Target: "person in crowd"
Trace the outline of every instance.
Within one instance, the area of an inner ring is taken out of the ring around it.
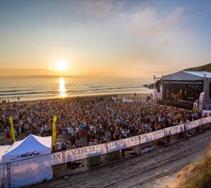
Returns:
[[[14,116],[15,131],[17,139],[21,139],[31,133],[42,136],[47,136],[51,135],[52,129],[52,119],[53,115],[58,115],[57,128],[57,150],[63,150],[85,146],[103,143],[142,134],[183,123],[195,120],[201,117],[200,113],[187,111],[173,107],[166,106],[152,103],[153,102],[142,102],[138,100],[134,100],[132,103],[122,102],[109,96],[103,97],[72,98],[63,100],[45,100],[37,102],[36,101],[28,103],[27,102],[9,103],[4,108],[0,108],[0,124],[5,131],[5,137],[9,139],[9,125],[8,120],[9,116]]]

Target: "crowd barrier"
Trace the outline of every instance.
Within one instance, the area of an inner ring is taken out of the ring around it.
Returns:
[[[103,144],[96,145],[79,148],[65,151],[52,154],[48,159],[52,165],[54,165],[68,162],[87,158],[101,155],[116,151],[117,151],[135,146],[146,143],[151,142],[164,137],[180,133],[184,131],[192,129],[208,123],[211,123],[211,116],[203,118],[184,124],[182,124],[166,128],[156,131],[145,134],[135,136],[124,139],[119,140],[110,142]]]
[[[0,164],[0,180],[8,179],[8,184],[11,185],[11,181],[16,181],[10,178],[18,178],[18,175],[22,173],[22,169],[27,169],[28,167],[30,173],[32,173],[33,169],[36,168],[36,164],[42,164],[42,168],[47,168],[52,166],[69,162],[88,158],[103,155],[108,153],[117,151],[135,146],[146,143],[151,142],[163,138],[167,136],[174,135],[204,125],[211,123],[211,115],[191,122],[178,125],[166,128],[152,132],[123,139],[106,143],[74,149],[58,152],[46,155],[34,157],[33,158],[21,159],[21,160],[9,163],[4,163]]]

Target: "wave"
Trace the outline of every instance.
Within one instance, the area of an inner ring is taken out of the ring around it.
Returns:
[[[12,79],[12,77],[9,81],[1,80],[0,78],[0,86],[1,84],[0,93],[0,99],[4,99],[15,100],[19,97],[24,100],[25,98],[30,99],[37,99],[53,97],[58,97],[63,94],[66,96],[77,96],[84,95],[117,93],[124,93],[128,92],[132,93],[136,92],[137,93],[146,93],[146,88],[143,88],[140,81],[134,80],[136,81],[126,80],[93,80],[83,79],[85,80],[77,79],[66,79],[62,87],[59,82],[59,79],[51,78],[39,79],[41,78],[31,78],[31,80],[25,79]]]

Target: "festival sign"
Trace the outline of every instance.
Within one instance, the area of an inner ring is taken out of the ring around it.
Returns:
[[[135,136],[134,136],[126,139],[126,144],[128,148],[131,147],[135,146],[140,144],[140,140],[139,135]]]
[[[119,140],[107,143],[108,154],[110,152],[119,151],[119,150],[127,148],[127,146],[126,141],[127,143],[126,139],[121,139],[123,140]]]
[[[192,121],[185,125],[186,126],[186,130],[189,130],[197,127],[201,125],[202,125],[201,119],[197,119],[199,120]]]
[[[54,165],[65,163],[65,156],[64,152],[66,151],[61,151],[63,152],[58,152],[51,154],[51,160]]]
[[[141,144],[153,141],[161,138],[165,136],[166,136],[166,132],[163,130],[159,130],[157,131],[156,131],[145,134],[140,135],[140,143],[138,144]]]
[[[209,117],[205,117],[201,119],[201,124],[204,124],[211,123],[211,116],[207,116]]]
[[[65,162],[66,162],[72,161],[79,160],[91,157],[102,155],[107,153],[106,144],[98,144],[100,145],[96,145],[84,147],[70,150],[65,151],[64,155],[65,157]]]
[[[136,136],[132,137],[124,139],[111,142],[107,143],[107,151],[108,153],[111,152],[117,151],[123,149],[129,148],[130,147],[135,146],[140,144],[139,137],[140,136]]]
[[[37,151],[31,151],[33,152],[28,152],[18,155],[13,158],[10,158],[11,162],[12,161],[22,160],[27,158],[34,157],[38,156],[43,155],[43,154]]]
[[[165,133],[166,136],[169,135],[177,134],[182,132],[185,131],[184,124],[179,124],[181,125],[178,125],[170,127],[163,129],[163,130],[166,134]]]

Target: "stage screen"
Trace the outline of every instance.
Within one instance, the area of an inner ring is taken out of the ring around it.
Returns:
[[[163,99],[164,101],[180,103],[186,103],[190,105],[192,105],[193,104],[195,100],[199,99],[199,96],[200,94],[203,90],[203,82],[201,81],[179,81],[163,81]]]

